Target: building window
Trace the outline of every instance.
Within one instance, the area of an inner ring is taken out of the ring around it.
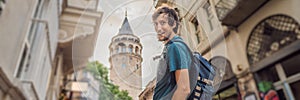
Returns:
[[[197,42],[198,45],[200,42],[200,31],[198,27],[199,27],[198,20],[197,21],[196,17],[194,17],[191,22],[193,25],[195,30],[195,34]]]
[[[211,30],[213,30],[213,15],[210,3],[208,1],[204,6],[205,11],[207,16],[210,29]]]
[[[44,24],[37,21],[32,21],[32,23],[30,27],[30,30],[27,36],[29,43],[32,44],[35,42],[35,38],[37,37],[37,32],[38,34],[41,30],[40,29],[47,26],[42,25]],[[42,9],[42,7],[41,0],[38,0],[36,8],[34,14],[34,19],[38,19],[42,18],[42,13],[46,10]],[[46,5],[45,2],[44,5]]]
[[[299,73],[300,73],[300,67],[299,69],[300,61],[299,63],[300,57],[300,53],[296,54],[291,55],[291,57],[283,61],[282,60],[282,65],[285,73],[287,77],[290,77]]]
[[[30,64],[31,55],[32,50],[37,49],[36,44],[37,33],[40,33],[45,32],[47,25],[47,24],[39,22],[40,21],[32,20],[32,24],[31,25],[28,34],[25,36],[28,38],[25,38],[24,47],[20,56],[19,64],[17,66],[15,77],[23,79],[25,73],[28,71]],[[36,8],[34,12],[34,19],[38,19],[41,18],[44,13],[45,12],[47,11],[47,7],[43,7],[41,3],[41,0],[38,0]],[[2,6],[1,2],[2,3],[5,3],[5,0],[0,0],[0,2],[1,8]],[[45,1],[43,5],[47,5],[50,3]]]
[[[250,66],[256,63],[269,56],[278,51],[282,48],[290,44],[295,41],[300,39],[300,27],[298,23],[292,18],[288,16],[284,15],[273,15],[261,21],[252,31],[250,36],[248,40],[247,49],[247,55]]]
[[[116,53],[119,53],[120,51],[118,45],[115,49]]]
[[[280,80],[279,77],[279,76],[274,65],[270,66],[262,70],[261,70],[254,74],[255,76],[256,81],[259,82],[266,81],[270,82],[274,82],[274,83]],[[270,77],[271,76],[273,77]]]
[[[135,49],[135,53],[138,54],[139,54],[139,49],[136,45]]]
[[[124,43],[120,43],[119,46],[120,48],[118,49],[120,49],[122,53],[126,52],[126,47]]]
[[[16,76],[17,78],[21,78],[22,75],[24,71],[25,67],[23,66],[26,66],[28,53],[28,46],[25,42],[25,45],[22,51],[22,53],[20,61],[17,69]]]
[[[133,45],[129,45],[129,52],[132,53],[133,53]]]
[[[0,0],[0,15],[1,15],[3,10],[5,6],[5,0]]]
[[[122,47],[122,52],[125,53],[126,51],[126,46],[122,46],[121,49]]]
[[[295,93],[294,95],[296,100],[299,100],[300,99],[300,95],[295,95],[297,94],[296,93],[298,94],[300,91],[300,86],[299,88],[300,82],[300,80],[296,81],[296,82],[291,84],[291,88],[293,93]]]
[[[124,63],[122,63],[122,68],[125,68],[126,66],[126,64]]]
[[[134,40],[136,41],[134,42],[139,43],[139,40],[137,39]]]

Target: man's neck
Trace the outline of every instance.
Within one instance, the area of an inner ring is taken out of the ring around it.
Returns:
[[[167,43],[175,37],[177,35],[174,33],[172,33],[168,39],[169,40],[164,41],[163,44],[166,44]]]

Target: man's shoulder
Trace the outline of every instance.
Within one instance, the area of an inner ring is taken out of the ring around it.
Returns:
[[[183,41],[179,42],[181,41],[171,41],[173,42],[166,46],[169,48],[180,48],[185,47],[185,45]]]

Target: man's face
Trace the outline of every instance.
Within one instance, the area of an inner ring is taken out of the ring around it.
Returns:
[[[157,37],[159,41],[164,41],[168,40],[171,34],[176,34],[173,31],[173,29],[176,25],[175,24],[171,26],[168,23],[168,15],[164,14],[160,14],[154,21],[154,26],[157,33]]]

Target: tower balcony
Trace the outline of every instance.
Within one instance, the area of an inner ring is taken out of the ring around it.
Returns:
[[[214,0],[217,1],[215,6],[217,14],[217,15],[222,24],[224,25],[237,27],[238,26],[242,23],[249,17],[254,13],[268,1],[270,0]]]

